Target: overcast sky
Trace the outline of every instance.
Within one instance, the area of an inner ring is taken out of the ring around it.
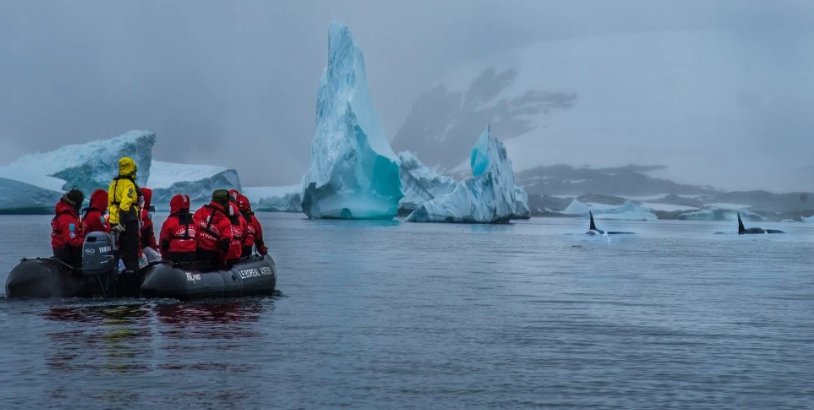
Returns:
[[[394,1],[276,1],[142,0],[138,1],[84,0],[44,1],[0,0],[0,137],[4,141],[0,162],[4,164],[23,154],[118,135],[130,129],[150,129],[160,135],[153,154],[157,159],[174,162],[212,164],[238,168],[244,185],[272,185],[298,182],[306,167],[314,126],[316,89],[327,58],[327,32],[331,19],[347,22],[364,49],[373,102],[388,135],[394,135],[417,97],[451,70],[468,61],[493,52],[538,41],[607,33],[663,30],[742,29],[793,32],[814,28],[814,2],[806,1],[514,1],[440,0]]]

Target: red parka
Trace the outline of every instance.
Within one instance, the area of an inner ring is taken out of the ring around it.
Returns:
[[[140,243],[141,249],[149,247],[155,250],[159,249],[156,240],[154,230],[154,225],[151,218],[149,209],[151,204],[152,194],[152,190],[149,188],[138,188],[144,200],[144,203],[140,210],[141,214],[140,216],[141,220]]]
[[[55,206],[55,215],[51,223],[52,228],[51,239],[52,247],[55,251],[67,247],[81,249],[84,239],[81,222],[76,209],[77,208],[61,199]]]
[[[242,195],[238,195],[238,206],[241,213],[244,217],[247,223],[247,232],[244,239],[243,246],[248,249],[248,253],[251,253],[251,247],[256,245],[258,253],[265,255],[268,250],[264,243],[263,232],[261,224],[254,214],[251,208],[250,202],[246,196],[241,194]],[[245,257],[247,252],[244,249],[244,255]]]
[[[193,216],[189,213],[190,201],[187,195],[177,194],[170,200],[170,214],[163,224],[160,233],[160,242],[162,254],[194,254],[196,251],[196,226],[193,220]]]
[[[193,220],[196,227],[196,240],[197,248],[204,251],[213,252],[218,252],[220,263],[225,266],[230,245],[232,238],[232,225],[226,212],[224,206],[220,203],[213,201],[197,210],[193,216]]]
[[[229,219],[231,226],[232,238],[230,242],[227,258],[228,263],[234,262],[240,259],[242,255],[243,245],[245,238],[248,224],[244,218],[240,213],[237,204],[234,202],[230,201],[229,205],[230,209]]]
[[[106,190],[102,189],[97,189],[91,194],[89,207],[85,209],[81,222],[83,234],[87,234],[93,232],[104,232],[108,233],[110,229],[108,222],[104,216],[105,211],[107,210],[108,202],[108,194]]]

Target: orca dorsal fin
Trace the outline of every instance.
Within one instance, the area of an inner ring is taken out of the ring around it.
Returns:
[[[738,230],[739,234],[741,234],[746,231],[744,226],[740,215],[738,211],[737,215],[738,223]]]
[[[591,211],[589,210],[590,221],[589,230],[597,230],[596,226],[595,225],[594,218]]]

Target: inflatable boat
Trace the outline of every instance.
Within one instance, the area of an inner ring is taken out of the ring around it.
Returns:
[[[61,298],[84,297],[150,297],[186,299],[272,295],[275,289],[277,275],[275,263],[270,256],[253,255],[234,264],[229,269],[209,270],[179,265],[166,261],[152,263],[133,273],[118,272],[115,266],[115,257],[112,238],[107,233],[90,233],[85,238],[81,268],[75,268],[55,258],[22,259],[11,271],[6,282],[6,295],[10,298]]]

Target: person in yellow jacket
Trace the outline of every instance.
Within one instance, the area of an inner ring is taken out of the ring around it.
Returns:
[[[114,178],[109,187],[108,198],[109,223],[111,227],[111,231],[119,235],[119,254],[125,266],[125,270],[135,272],[139,267],[139,238],[140,234],[138,200],[138,187],[135,182],[137,168],[134,160],[129,157],[123,157],[118,160],[119,171],[118,176]]]

